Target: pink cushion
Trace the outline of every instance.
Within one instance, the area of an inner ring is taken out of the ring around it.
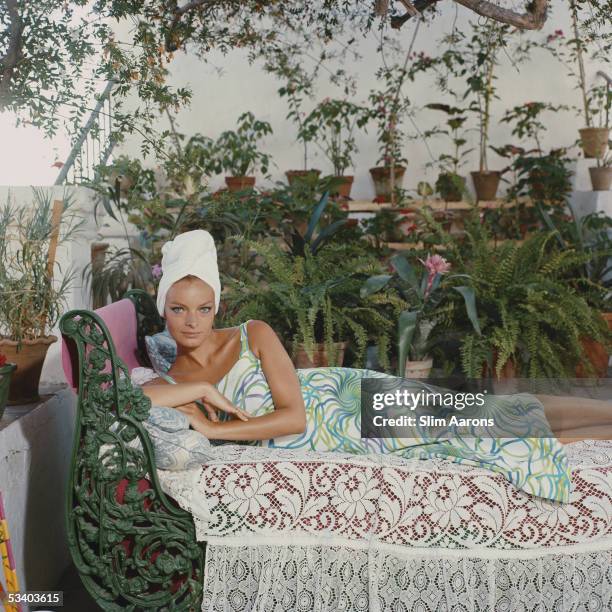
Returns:
[[[137,330],[137,320],[135,307],[132,301],[127,298],[93,311],[105,322],[114,344],[117,356],[123,360],[131,373],[132,369],[141,365],[138,359]],[[74,342],[69,339],[62,337],[62,363],[66,379],[70,386],[76,390],[79,382],[78,373],[78,356]],[[104,371],[109,371],[111,366],[109,362]]]

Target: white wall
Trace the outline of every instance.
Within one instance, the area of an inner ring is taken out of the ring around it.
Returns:
[[[209,54],[210,63],[206,64],[193,55],[177,54],[170,65],[171,75],[170,83],[175,86],[189,85],[194,93],[192,106],[179,112],[177,119],[178,130],[188,135],[198,132],[214,137],[224,130],[233,128],[238,115],[250,109],[258,118],[269,121],[274,129],[274,134],[264,142],[265,150],[271,153],[278,167],[271,171],[273,180],[284,179],[284,170],[301,167],[301,147],[294,142],[295,128],[285,117],[287,112],[286,102],[275,93],[281,83],[262,69],[260,64],[248,65],[244,51],[233,51],[226,56],[216,53]],[[580,99],[573,82],[569,81],[562,66],[545,51],[537,51],[531,62],[521,66],[521,72],[517,73],[506,57],[502,57],[498,83],[500,99],[495,104],[490,143],[500,145],[512,142],[507,124],[499,124],[499,119],[506,108],[530,101],[544,101],[579,105]],[[414,49],[432,55],[437,53],[440,37],[451,30],[456,11],[458,27],[467,32],[467,21],[477,16],[463,7],[447,2],[441,6],[443,13],[428,26],[421,26]],[[358,76],[357,102],[365,101],[369,90],[376,86],[375,71],[381,64],[376,50],[377,36],[373,34],[359,43],[360,61],[346,67]],[[368,169],[374,165],[378,156],[375,131],[373,125],[368,134],[361,134],[358,141],[360,149],[355,166],[354,198],[369,198],[374,195]],[[581,122],[572,112],[545,116],[548,129],[544,139],[544,146],[571,145],[577,138]],[[404,149],[409,165],[404,185],[414,189],[419,180],[435,180],[436,171],[423,168],[429,157],[422,140],[407,142]],[[525,34],[541,40],[556,29],[561,29],[569,36],[570,28],[565,2],[554,0],[552,13],[543,31]],[[442,96],[426,78],[409,84],[406,90],[415,105],[443,101]],[[416,117],[421,129],[431,128],[442,114],[425,110]],[[340,92],[324,78],[318,84],[318,101],[326,96],[340,96]],[[132,136],[119,150],[132,156],[139,156],[140,139]],[[311,161],[311,166],[330,172],[329,162],[318,154]],[[399,33],[406,49],[412,34],[412,25],[406,25]],[[504,167],[504,161],[491,152],[489,162],[491,169]],[[434,156],[447,149],[443,140],[432,143]],[[477,170],[477,150],[463,171]],[[598,66],[587,65],[588,81],[592,82]],[[216,177],[210,184],[214,187],[223,185],[223,177]],[[160,117],[159,130],[169,127],[166,118]],[[473,147],[477,148],[477,133],[472,132]]]

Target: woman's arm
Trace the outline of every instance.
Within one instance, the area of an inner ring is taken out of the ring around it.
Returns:
[[[243,421],[248,421],[249,415],[244,411],[236,407],[226,398],[221,394],[215,386],[208,382],[185,382],[174,384],[169,384],[161,378],[154,381],[150,381],[141,386],[144,394],[150,399],[152,404],[177,408],[187,414],[196,412],[202,416],[200,409],[192,402],[201,401],[212,420],[218,420],[214,408],[218,409],[229,414],[233,414]]]
[[[262,321],[253,321],[248,324],[249,343],[254,354],[260,359],[263,371],[271,391],[275,410],[271,413],[257,417],[251,417],[248,422],[232,421],[212,423],[194,412],[191,418],[191,423],[194,428],[210,439],[218,439],[239,441],[244,440],[265,440],[286,435],[303,433],[306,428],[305,408],[299,381],[293,364],[275,332],[268,324]]]
[[[534,396],[542,402],[546,417],[553,432],[562,443],[584,439],[612,439],[612,402],[576,396],[555,396],[539,395]]]

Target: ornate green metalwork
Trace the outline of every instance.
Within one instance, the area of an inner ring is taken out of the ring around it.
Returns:
[[[148,416],[150,401],[138,386],[132,386],[126,365],[116,354],[112,339],[102,319],[90,310],[73,310],[62,316],[60,331],[77,345],[79,364],[78,409],[67,503],[68,541],[73,560],[87,589],[103,610],[113,611],[162,610],[175,611],[200,610],[203,584],[204,548],[196,540],[192,516],[176,506],[162,491],[157,476],[151,443],[141,423]],[[142,442],[142,450],[129,446],[137,437]]]
[[[125,293],[124,298],[128,298],[133,302],[136,309],[137,317],[137,339],[140,363],[144,367],[151,367],[145,343],[145,335],[151,335],[163,331],[165,327],[165,323],[159,314],[155,303],[150,295],[142,289],[132,289]]]

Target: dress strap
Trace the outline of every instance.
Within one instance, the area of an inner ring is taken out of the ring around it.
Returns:
[[[248,341],[248,332],[247,328],[248,324],[251,320],[250,319],[240,325],[241,342],[241,346],[240,357],[242,357],[245,353],[249,351],[250,349]]]

